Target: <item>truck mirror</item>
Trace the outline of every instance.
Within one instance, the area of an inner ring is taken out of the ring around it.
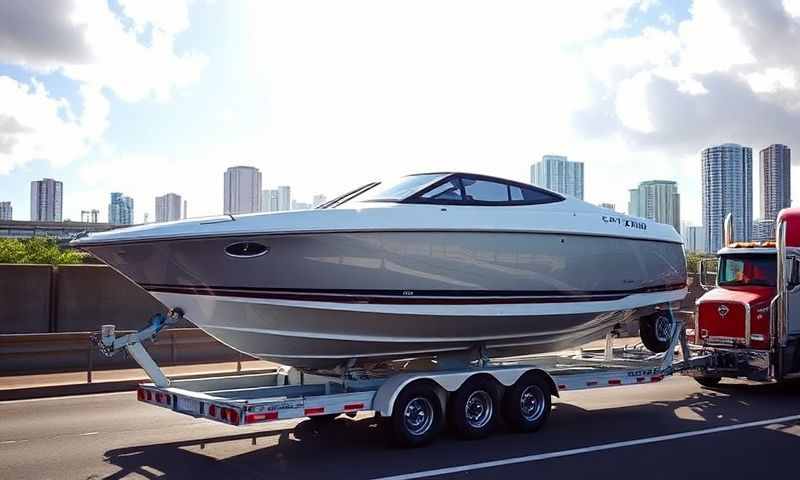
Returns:
[[[699,282],[701,286],[704,290],[710,290],[716,287],[716,281],[717,271],[710,271],[711,262],[715,262],[713,263],[716,264],[716,258],[704,258],[700,260],[699,277]]]

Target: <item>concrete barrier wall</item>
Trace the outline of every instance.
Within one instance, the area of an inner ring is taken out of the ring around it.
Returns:
[[[71,265],[58,267],[56,275],[56,293],[57,303],[55,332],[73,332],[96,331],[100,325],[110,323],[115,324],[119,330],[136,330],[144,326],[151,315],[159,312],[166,313],[166,308],[145,291],[125,278],[109,267],[100,265]]]
[[[47,265],[16,265],[0,264],[0,334],[16,334],[96,331],[103,323],[113,323],[121,330],[137,330],[145,325],[151,315],[166,311],[162,305],[145,291],[105,265],[71,265],[55,267]],[[185,321],[177,327],[194,327]]]
[[[45,265],[24,265],[0,264],[0,334],[19,333],[38,333],[50,331],[51,286],[52,272],[52,267]]]

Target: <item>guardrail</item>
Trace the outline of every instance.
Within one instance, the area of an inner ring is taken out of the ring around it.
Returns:
[[[87,384],[92,382],[92,372],[97,370],[139,368],[133,360],[122,355],[109,358],[100,355],[96,347],[89,339],[92,332],[73,333],[11,334],[0,335],[0,375],[73,372],[87,371]],[[224,362],[239,362],[253,358],[236,351],[212,338],[200,329],[192,328],[175,328],[163,332],[158,336],[156,342],[147,342],[145,346],[156,361],[161,365],[181,365]],[[119,331],[120,335],[133,331]]]

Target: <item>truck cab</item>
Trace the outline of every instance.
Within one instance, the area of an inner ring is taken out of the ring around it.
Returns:
[[[758,381],[780,381],[800,375],[800,249],[800,209],[784,209],[777,218],[775,242],[734,242],[732,236],[732,219],[729,214],[725,221],[725,245],[717,254],[717,269],[716,280],[712,285],[705,281],[709,276],[708,261],[701,262],[700,282],[707,292],[696,301],[694,345],[712,354],[708,366],[692,374],[703,385],[717,384],[722,377],[743,378]]]

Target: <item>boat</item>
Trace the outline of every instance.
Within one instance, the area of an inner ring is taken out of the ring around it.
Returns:
[[[186,318],[222,343],[259,358],[307,370],[376,365],[391,359],[472,355],[495,358],[560,351],[604,336],[618,324],[655,315],[686,296],[686,262],[681,238],[672,227],[618,213],[524,183],[464,172],[423,173],[365,185],[312,210],[231,215],[136,226],[86,235],[71,242],[73,246],[86,250],[150,293],[168,308],[182,310]]]

